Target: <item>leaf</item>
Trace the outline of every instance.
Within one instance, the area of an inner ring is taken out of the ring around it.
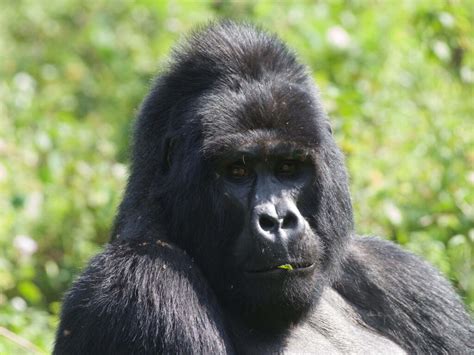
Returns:
[[[293,269],[292,265],[288,264],[282,264],[284,265],[280,265],[276,267],[280,269],[285,269],[290,271],[293,270]]]

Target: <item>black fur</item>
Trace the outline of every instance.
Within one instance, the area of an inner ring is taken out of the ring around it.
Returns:
[[[345,262],[343,275],[334,285],[335,289],[355,307],[365,323],[397,343],[410,353],[468,354],[474,351],[474,328],[472,320],[466,312],[459,298],[445,279],[432,267],[417,257],[401,249],[395,244],[372,237],[354,239]]]
[[[277,38],[251,26],[224,22],[201,29],[174,51],[170,65],[158,78],[142,106],[135,128],[131,175],[113,230],[111,241],[104,252],[94,258],[65,297],[54,354],[115,354],[284,352],[293,336],[306,324],[319,328],[309,320],[318,312],[318,305],[327,289],[335,290],[357,316],[360,328],[372,330],[374,337],[387,338],[409,353],[473,353],[474,325],[459,299],[450,286],[433,268],[391,243],[375,238],[354,238],[352,210],[343,158],[333,139],[315,87],[306,70]],[[311,277],[287,277],[281,281],[256,281],[243,275],[238,268],[257,246],[277,259],[278,249],[264,240],[258,242],[248,238],[246,202],[239,208],[231,199],[215,162],[257,143],[260,155],[272,148],[302,152],[311,169],[312,183],[295,187],[295,202],[308,227],[300,239],[285,247],[289,254],[314,262],[316,270]]]

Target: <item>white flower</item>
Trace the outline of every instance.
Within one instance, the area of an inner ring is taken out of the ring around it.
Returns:
[[[329,28],[327,32],[326,37],[329,43],[333,46],[339,49],[346,49],[349,47],[351,40],[350,36],[344,28],[340,26],[334,26],[330,28]]]
[[[13,244],[14,246],[20,254],[21,255],[25,257],[29,257],[30,256],[36,252],[38,248],[37,242],[30,237],[25,235],[17,235],[14,239]]]
[[[6,169],[0,162],[0,182],[6,181],[6,180],[8,176],[8,174]]]
[[[460,71],[460,73],[462,80],[466,83],[474,83],[474,70],[473,70],[466,66],[463,66]]]
[[[29,217],[33,219],[38,218],[40,215],[42,211],[43,197],[42,193],[38,191],[35,191],[30,194],[27,200],[27,202],[25,208],[25,214]]]
[[[470,182],[468,183],[474,184],[474,171],[471,171],[467,173],[467,180]]]
[[[446,12],[443,12],[439,14],[439,19],[443,26],[447,28],[451,28],[453,27],[455,22],[454,18],[451,14]]]
[[[384,210],[385,214],[392,224],[396,225],[400,225],[403,219],[401,211],[400,211],[396,205],[391,202],[388,202],[384,204]]]
[[[18,311],[23,311],[27,308],[27,304],[25,300],[23,298],[19,297],[13,297],[10,302],[13,308]]]
[[[35,90],[36,82],[31,75],[25,72],[19,72],[14,76],[13,81],[15,85],[18,90],[24,93],[27,92],[29,93]]]
[[[433,46],[433,50],[437,57],[442,60],[444,61],[448,61],[449,60],[451,56],[451,52],[449,47],[445,42],[441,41],[435,41],[434,45]]]
[[[127,169],[125,165],[124,164],[116,163],[112,165],[112,172],[113,176],[119,179],[125,179],[127,176]]]

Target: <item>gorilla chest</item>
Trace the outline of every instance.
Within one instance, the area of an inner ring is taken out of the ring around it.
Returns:
[[[284,352],[289,354],[300,353],[341,354],[406,354],[406,352],[391,340],[380,335],[364,325],[348,303],[336,292],[332,290],[324,291],[324,293],[321,300],[309,320],[295,329],[291,334],[286,346]]]

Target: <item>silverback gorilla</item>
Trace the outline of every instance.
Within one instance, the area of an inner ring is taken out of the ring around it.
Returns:
[[[201,354],[330,353],[391,354],[416,353],[465,354],[474,352],[474,324],[455,292],[440,274],[420,259],[389,242],[376,238],[355,236],[351,203],[343,157],[336,145],[314,84],[306,69],[279,39],[251,26],[226,21],[211,25],[195,33],[174,51],[168,68],[159,76],[142,105],[135,127],[131,174],[114,226],[111,243],[94,259],[65,296],[54,354]]]

